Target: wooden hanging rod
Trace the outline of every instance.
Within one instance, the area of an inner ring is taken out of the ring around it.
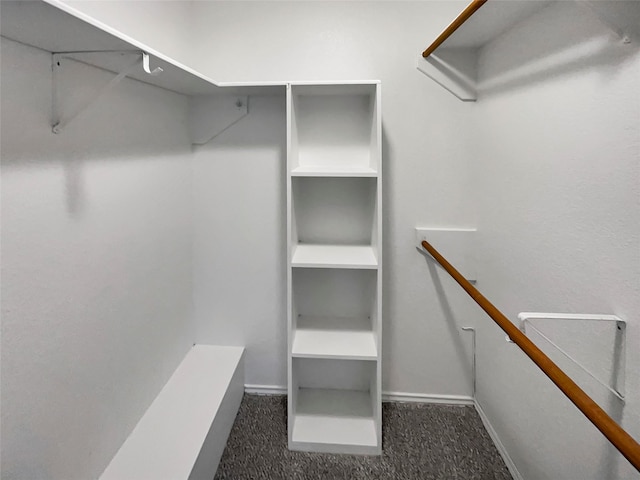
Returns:
[[[425,59],[430,55],[443,43],[463,24],[488,0],[473,0],[464,10],[436,39],[422,54]]]
[[[420,243],[431,255],[499,326],[524,352],[555,384],[620,452],[640,473],[640,445],[597,404],[567,375],[550,359],[522,332],[490,302],[467,280],[433,247],[426,240]]]

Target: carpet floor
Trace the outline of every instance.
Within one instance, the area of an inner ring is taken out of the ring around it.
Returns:
[[[510,474],[473,406],[455,406],[397,403],[383,403],[383,452],[381,456],[338,455],[288,451],[287,444],[286,396],[261,396],[245,394],[214,480],[289,480],[312,480],[316,479],[339,480],[389,479],[400,480],[511,480]]]

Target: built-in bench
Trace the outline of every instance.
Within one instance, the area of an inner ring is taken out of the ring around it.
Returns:
[[[244,390],[243,358],[244,348],[202,345],[195,345],[189,352],[143,416],[103,473],[99,480],[211,480],[214,476],[241,401]]]

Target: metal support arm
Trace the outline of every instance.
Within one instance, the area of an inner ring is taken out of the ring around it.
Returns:
[[[52,129],[53,133],[58,134],[73,121],[89,109],[101,98],[115,87],[128,75],[133,72],[138,65],[142,64],[144,71],[149,74],[155,76],[164,71],[160,66],[151,71],[149,64],[149,55],[145,52],[134,52],[136,56],[135,60],[129,63],[99,91],[93,96],[86,99],[72,111],[65,113],[62,108],[61,103],[60,94],[62,62],[65,59],[75,60],[70,55],[74,53],[109,53],[107,52],[65,52],[65,53],[52,53]]]

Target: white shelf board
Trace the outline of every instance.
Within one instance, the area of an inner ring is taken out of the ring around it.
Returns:
[[[443,43],[440,48],[470,48],[475,49],[480,48],[524,19],[551,4],[553,0],[536,0],[538,1],[504,2],[488,2],[484,5],[460,28]]]
[[[371,320],[367,318],[339,318],[300,316],[297,320],[297,324],[292,345],[292,356],[299,358],[323,358],[369,360],[377,360],[378,355],[374,333],[371,328]]]
[[[369,167],[355,166],[342,166],[344,167],[329,165],[309,166],[305,165],[294,168],[291,172],[291,176],[310,177],[377,177],[378,173],[375,169]]]
[[[147,75],[142,68],[127,76],[142,82],[187,95],[200,95],[223,94],[239,95],[260,94],[285,95],[285,84],[273,82],[250,84],[219,83],[161,53],[58,0],[38,1],[13,1],[3,0],[1,6],[0,29],[3,37],[53,53],[76,52],[101,52],[99,53],[84,53],[78,57],[81,61],[112,72],[117,73],[132,61],[132,55],[142,51],[149,53],[151,69],[161,66],[164,71],[156,76]],[[112,52],[128,52],[123,54]]]
[[[212,448],[222,454],[224,444],[242,397],[244,378],[242,366],[244,347],[194,345],[142,417],[101,476],[99,480],[127,480],[168,478],[175,479],[187,479],[201,460],[200,453],[212,454]],[[215,441],[206,444],[210,431],[214,431]],[[237,401],[232,401],[228,394],[230,390]],[[205,464],[211,464],[211,458],[206,458]],[[229,430],[225,431],[224,425],[229,425]]]
[[[293,95],[305,96],[334,95],[370,95],[374,93],[376,86],[380,84],[381,80],[363,80],[359,81],[320,82],[291,82]]]
[[[373,247],[361,245],[325,245],[299,244],[294,247],[292,257],[292,267],[321,268],[341,268],[364,269],[376,269],[378,265],[377,258]]]
[[[373,416],[371,398],[368,392],[326,389],[303,389],[299,390],[297,396],[296,413],[294,418],[292,438],[292,447],[299,450],[328,451],[338,451],[346,453],[375,453],[378,446],[377,430]]]

